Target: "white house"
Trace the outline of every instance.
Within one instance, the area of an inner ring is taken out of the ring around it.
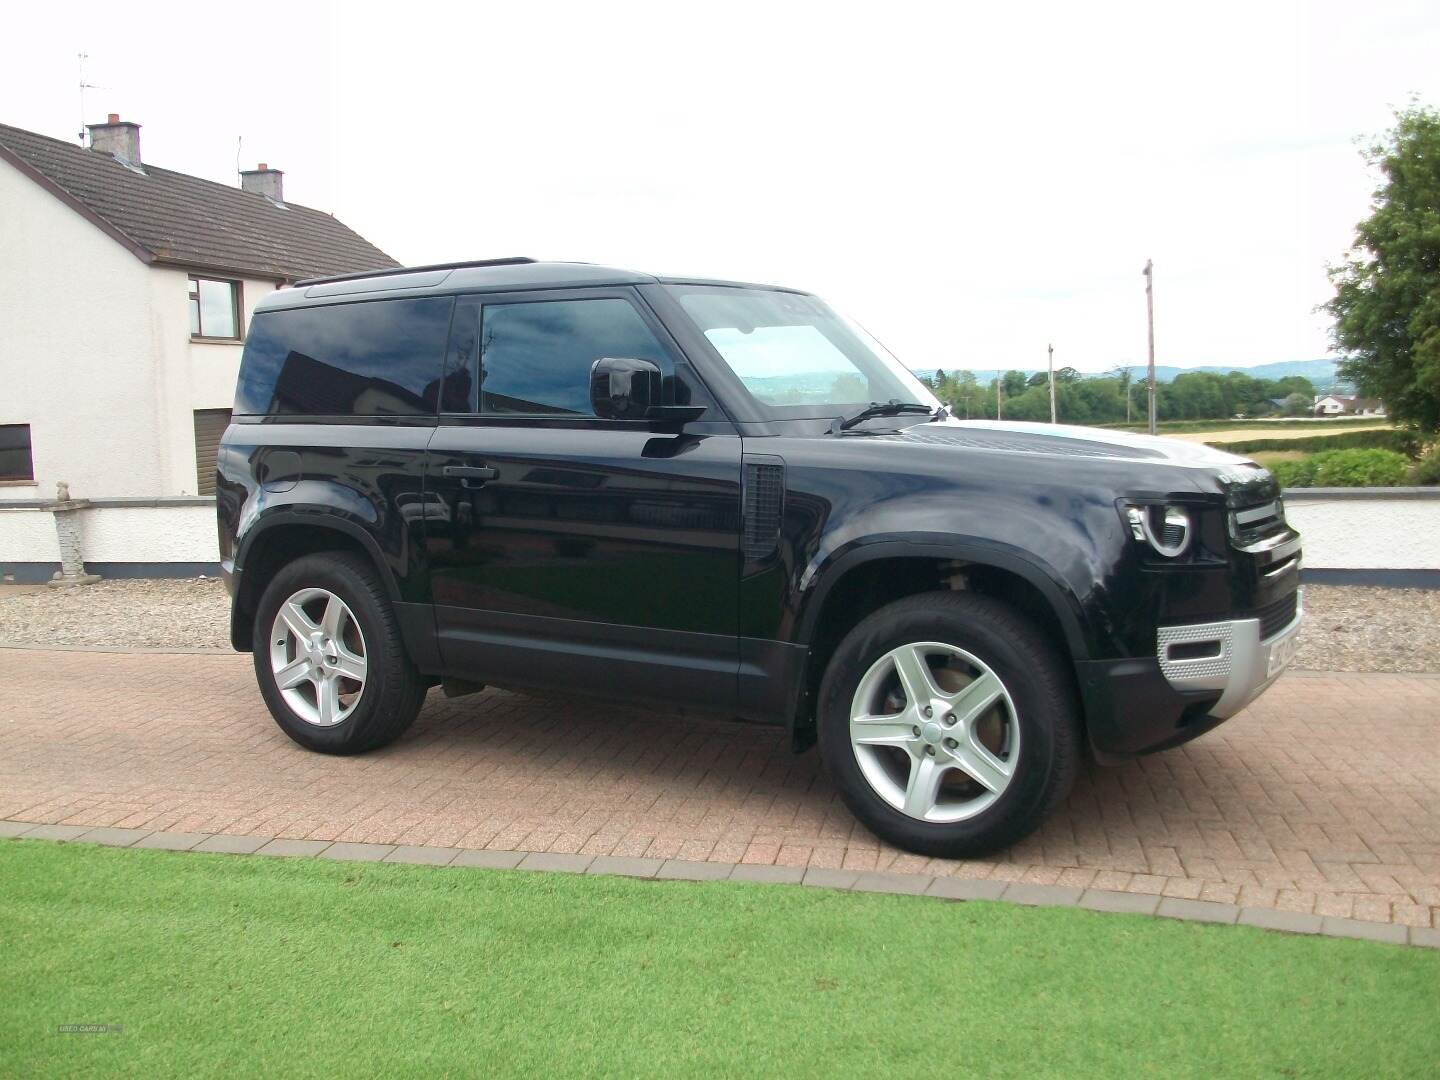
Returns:
[[[215,445],[228,420],[249,313],[264,294],[301,278],[395,266],[395,261],[328,214],[283,201],[283,173],[260,165],[233,187],[145,164],[140,154],[139,125],[112,117],[91,127],[89,148],[0,124],[0,576],[22,580],[48,578],[59,562],[53,520],[42,504],[55,498],[57,481],[67,482],[72,497],[93,502],[84,512],[85,559],[105,575],[185,573],[212,567],[217,558],[212,498]]]
[[[1382,417],[1386,415],[1383,403],[1374,399],[1366,399],[1352,396],[1334,395],[1326,395],[1315,398],[1314,411],[1315,416],[1337,416],[1346,415]]]

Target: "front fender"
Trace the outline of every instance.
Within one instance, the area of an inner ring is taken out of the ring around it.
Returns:
[[[800,613],[795,627],[798,640],[807,645],[815,639],[817,622],[831,588],[849,572],[862,564],[880,559],[911,558],[941,559],[992,567],[1015,574],[1034,587],[1047,601],[1061,628],[1073,660],[1085,660],[1095,654],[1096,645],[1079,597],[1057,570],[1023,549],[997,540],[918,531],[892,533],[855,539],[844,546],[819,553],[806,567],[800,579]]]

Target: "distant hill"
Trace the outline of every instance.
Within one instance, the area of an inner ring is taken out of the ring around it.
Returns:
[[[1256,378],[1277,379],[1295,376],[1306,377],[1318,389],[1347,386],[1336,374],[1336,362],[1328,359],[1268,363],[1251,367],[1216,365],[1208,365],[1184,368],[1166,365],[1156,365],[1156,377],[1159,382],[1171,382],[1178,375],[1190,372],[1209,372],[1223,375],[1235,369]],[[1004,372],[1000,369],[973,369],[980,384],[985,385]],[[1139,365],[1129,368],[1135,380],[1144,380],[1147,367]],[[935,369],[915,369],[916,374],[933,376]],[[1040,369],[1022,369],[1027,377]],[[1086,377],[1098,377],[1108,373],[1086,373]],[[955,368],[946,368],[947,372],[953,375]]]

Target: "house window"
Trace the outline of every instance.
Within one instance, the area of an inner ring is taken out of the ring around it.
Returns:
[[[193,415],[195,450],[197,474],[197,495],[212,496],[216,494],[216,464],[219,444],[231,420],[231,410],[225,409],[196,410]]]
[[[192,276],[189,280],[189,319],[192,338],[237,341],[240,337],[240,283],[235,281]]]
[[[28,424],[0,425],[0,481],[29,482],[34,481],[30,428]]]

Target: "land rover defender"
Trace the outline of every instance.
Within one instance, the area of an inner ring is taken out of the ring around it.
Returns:
[[[539,688],[784,725],[798,751],[815,744],[849,808],[880,837],[916,852],[955,857],[1004,847],[1031,831],[1066,792],[1085,751],[1105,762],[1175,746],[1206,732],[1256,698],[1287,665],[1300,621],[1300,547],[1271,474],[1248,460],[1192,444],[1091,428],[956,420],[916,377],[865,332],[804,291],[730,282],[660,277],[585,264],[506,259],[318,279],[277,291],[258,304],[246,340],[232,423],[220,446],[216,478],[222,566],[233,598],[232,645],[253,655],[261,694],[281,729],[309,749],[346,755],[384,746],[407,730],[430,689]]]

